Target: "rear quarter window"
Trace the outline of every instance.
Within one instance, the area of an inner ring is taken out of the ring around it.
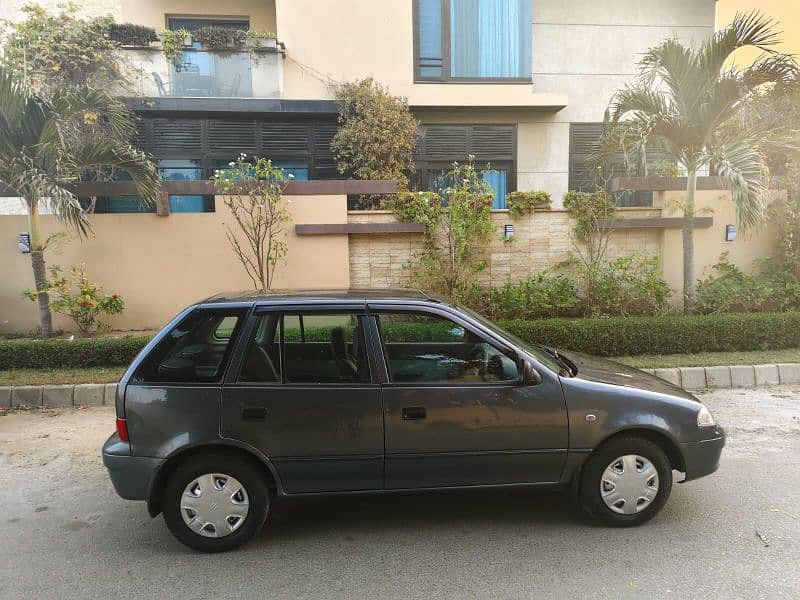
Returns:
[[[229,361],[236,337],[240,331],[247,309],[201,309],[194,311],[188,315],[166,335],[144,360],[134,376],[133,383],[215,383],[220,381]]]

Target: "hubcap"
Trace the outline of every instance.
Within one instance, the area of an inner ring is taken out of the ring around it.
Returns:
[[[249,499],[244,486],[236,479],[226,474],[210,473],[196,478],[187,485],[181,497],[180,506],[181,515],[186,525],[201,536],[215,538],[227,536],[237,530],[245,522],[249,509]]]
[[[659,479],[657,470],[649,460],[639,455],[626,455],[617,458],[609,464],[602,474],[600,485],[600,494],[607,507],[618,514],[634,514],[643,510],[654,500],[658,493]]]

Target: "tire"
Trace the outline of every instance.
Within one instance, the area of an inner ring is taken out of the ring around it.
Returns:
[[[250,462],[230,453],[216,452],[193,457],[177,467],[167,481],[164,492],[163,507],[164,519],[170,531],[180,542],[197,551],[210,553],[227,551],[242,546],[260,531],[266,519],[270,505],[269,489],[262,472]],[[192,504],[197,507],[197,513],[187,505],[202,497],[204,505]],[[203,522],[207,522],[202,534],[188,525],[186,519],[193,523],[195,528],[201,527]],[[187,486],[194,485],[191,492],[187,492]],[[220,526],[220,532],[216,531],[214,522]],[[230,511],[238,514],[225,517]],[[210,507],[204,504],[211,501]]]
[[[666,455],[659,445],[648,439],[637,437],[621,437],[609,441],[598,448],[588,459],[580,476],[578,499],[581,508],[591,519],[609,526],[624,527],[638,526],[653,518],[664,506],[670,495],[672,486],[672,468]],[[657,478],[652,478],[648,463],[654,467]],[[653,495],[653,483],[658,489],[651,498],[645,497]],[[613,483],[618,476],[619,490]],[[624,457],[638,457],[620,460]],[[629,477],[622,480],[627,472]]]

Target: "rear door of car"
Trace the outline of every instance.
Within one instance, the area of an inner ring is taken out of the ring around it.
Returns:
[[[237,360],[223,389],[221,419],[221,435],[238,440],[258,449],[273,462],[286,493],[303,493],[381,489],[383,485],[384,432],[380,385],[372,377],[374,357],[367,347],[364,332],[365,307],[363,303],[267,306],[257,308],[244,331]]]
[[[386,489],[528,483],[550,483],[559,481],[566,459],[568,440],[567,416],[561,386],[556,373],[543,372],[541,384],[523,385],[517,354],[513,348],[449,311],[432,307],[370,303],[370,312],[375,315],[385,367],[382,390],[386,435]]]

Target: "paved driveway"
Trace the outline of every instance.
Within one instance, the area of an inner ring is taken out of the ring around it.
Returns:
[[[561,496],[521,490],[319,498],[277,502],[263,534],[243,550],[223,555],[200,555],[186,549],[171,538],[161,518],[150,520],[143,504],[123,501],[114,494],[97,452],[113,425],[113,411],[107,408],[69,411],[52,415],[16,414],[0,417],[0,598],[55,598],[431,598],[800,598],[800,386],[767,390],[726,390],[704,396],[706,401],[730,435],[721,470],[713,476],[673,488],[673,495],[663,512],[644,528],[623,530],[599,528],[580,522]]]

